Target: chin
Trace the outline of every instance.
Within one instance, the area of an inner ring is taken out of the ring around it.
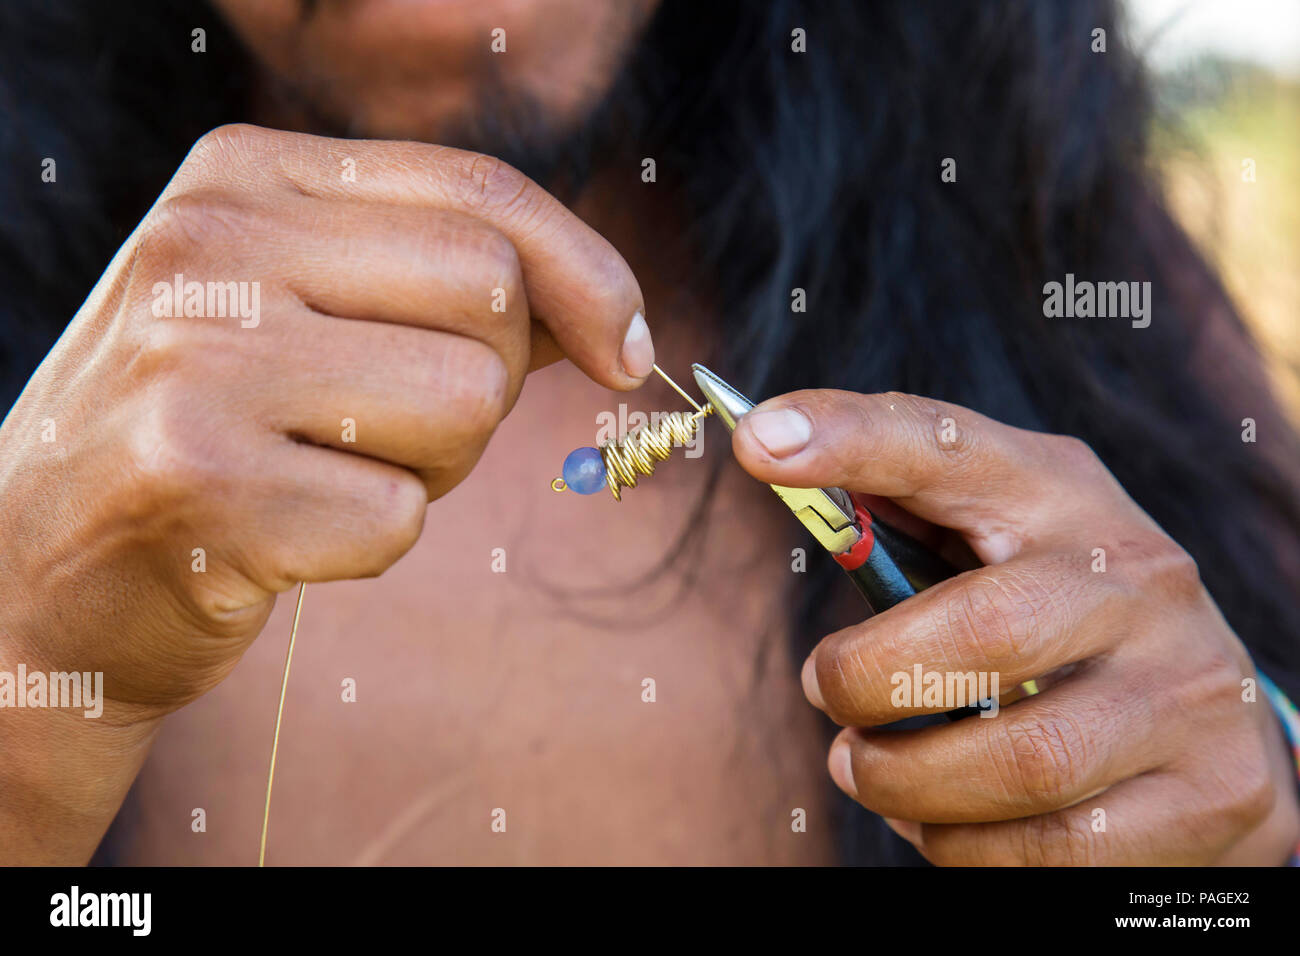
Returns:
[[[561,130],[576,125],[610,84],[659,0],[643,0],[630,4],[593,4],[579,0],[214,0],[217,8],[269,77],[317,114],[351,134],[377,138],[430,139],[466,126],[482,103],[503,102],[542,111],[549,125]]]

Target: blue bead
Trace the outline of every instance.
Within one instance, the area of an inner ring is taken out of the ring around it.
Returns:
[[[606,485],[606,470],[602,456],[598,448],[584,447],[575,450],[568,455],[564,461],[562,469],[562,476],[567,488],[584,495],[594,494]]]

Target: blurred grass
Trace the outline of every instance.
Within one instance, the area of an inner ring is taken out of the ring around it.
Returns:
[[[1221,277],[1236,306],[1266,355],[1275,388],[1293,421],[1300,425],[1300,82],[1281,78],[1257,67],[1206,58],[1181,71],[1157,77],[1158,119],[1152,136],[1153,158],[1161,172],[1171,209]],[[1242,181],[1244,159],[1255,160],[1255,182]]]

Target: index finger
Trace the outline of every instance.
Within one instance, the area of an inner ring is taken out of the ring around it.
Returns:
[[[900,393],[865,395],[839,390],[811,390],[791,393],[760,404],[740,420],[733,436],[733,449],[740,464],[754,476],[768,483],[797,487],[837,487],[891,498],[924,519],[962,532],[984,563],[1001,563],[1035,543],[1071,540],[1098,517],[1094,505],[1100,496],[1127,497],[1084,443],[1072,438],[1030,432],[1008,426],[960,406]]]
[[[596,382],[612,389],[636,388],[652,370],[654,347],[644,316],[644,299],[638,283],[621,254],[605,239],[524,174],[494,157],[447,147],[409,142],[344,140],[237,125],[217,129],[203,138],[194,150],[202,155],[252,153],[273,154],[286,184],[310,196],[452,209],[479,218],[504,234],[517,250],[531,318],[541,323],[563,353]],[[484,289],[484,315],[492,318],[494,289]],[[534,335],[534,341],[545,346],[545,336]]]

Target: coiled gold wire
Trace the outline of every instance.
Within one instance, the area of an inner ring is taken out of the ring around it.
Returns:
[[[620,489],[636,487],[638,475],[652,476],[657,462],[668,460],[675,445],[685,445],[693,439],[701,423],[713,410],[711,405],[707,404],[692,413],[678,411],[663,413],[658,419],[629,432],[620,439],[608,442],[599,447],[606,469],[606,481],[616,501],[621,499]]]
[[[692,413],[680,411],[660,413],[657,418],[629,432],[619,439],[608,441],[599,447],[605,467],[607,484],[616,501],[621,501],[620,489],[636,487],[638,475],[652,476],[657,462],[668,460],[674,446],[688,444],[698,431],[702,420],[715,411],[710,403],[700,405],[655,363],[652,369],[696,410]],[[561,476],[551,481],[551,488],[557,492],[565,492],[567,485]]]

